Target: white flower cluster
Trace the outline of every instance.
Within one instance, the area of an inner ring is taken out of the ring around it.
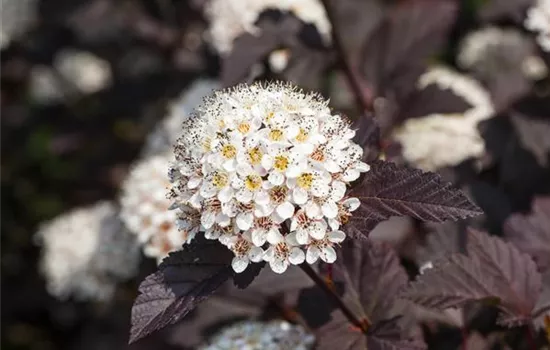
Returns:
[[[14,39],[25,32],[35,20],[38,9],[38,0],[0,0],[0,48],[5,48]]]
[[[503,74],[508,74],[516,70],[520,69],[524,76],[529,79],[536,80],[544,78],[548,75],[548,70],[542,58],[535,53],[535,44],[531,42],[526,35],[515,29],[506,29],[490,26],[471,33],[461,42],[457,59],[458,63],[460,67],[475,72],[483,78],[491,79]]]
[[[315,25],[322,37],[327,43],[330,42],[331,32],[331,26],[326,14],[323,6],[319,0],[211,0],[206,7],[206,15],[209,21],[210,25],[209,31],[212,44],[218,52],[224,54],[231,51],[234,39],[245,33],[249,33],[254,34],[258,33],[258,28],[254,25],[262,12],[270,9],[290,12],[303,21]]]
[[[166,197],[166,192],[170,185],[167,174],[170,162],[170,154],[164,154],[148,158],[137,163],[129,174],[122,187],[122,193],[120,199],[121,208],[120,215],[121,219],[129,230],[137,236],[146,256],[156,258],[159,263],[171,252],[182,248],[183,244],[191,241],[197,231],[179,231],[176,225],[176,212],[169,209],[171,202]]]
[[[169,151],[175,143],[181,132],[180,127],[183,122],[202,101],[205,97],[209,95],[215,90],[219,88],[220,84],[216,81],[205,79],[200,79],[191,84],[191,86],[183,92],[179,98],[172,102],[168,115],[163,119],[147,137],[142,154],[145,157],[147,157]]]
[[[59,298],[65,298],[72,294],[81,299],[93,299],[102,300],[111,297],[117,281],[132,277],[136,273],[139,260],[139,248],[133,236],[124,230],[123,226],[117,217],[116,209],[112,203],[103,201],[92,206],[73,210],[54,219],[42,225],[36,235],[37,240],[42,246],[41,269],[46,278],[48,291]]]
[[[91,53],[84,51],[72,49],[66,49],[61,51],[55,56],[53,64],[55,71],[49,67],[42,65],[35,66],[32,70],[30,84],[30,95],[41,103],[52,103],[61,100],[66,96],[75,95],[76,91],[70,89],[70,85],[74,85],[79,91],[86,93],[93,93],[97,92],[111,84],[112,76],[110,65],[106,60],[102,59]],[[61,75],[63,79],[71,84],[63,84],[59,79],[57,74]]]
[[[550,52],[550,0],[538,0],[535,5],[528,9],[526,18],[524,22],[525,28],[531,31],[538,33],[537,40],[542,49],[547,52]]]
[[[314,336],[309,334],[300,326],[291,324],[285,321],[274,320],[266,323],[255,321],[245,321],[229,326],[225,328],[211,339],[208,344],[199,348],[199,350],[232,350],[236,349],[257,350],[307,350],[312,348],[315,340]]]
[[[395,130],[392,137],[402,145],[404,158],[409,162],[419,168],[429,171],[433,171],[443,167],[456,165],[469,158],[481,156],[485,149],[485,144],[477,128],[479,122],[494,116],[494,109],[489,94],[479,83],[471,78],[444,67],[435,67],[421,76],[418,85],[421,90],[434,83],[442,89],[449,89],[473,107],[460,114],[432,114],[424,117],[408,119],[405,123]]]
[[[217,239],[234,252],[233,269],[237,272],[243,272],[250,262],[268,261],[273,271],[283,273],[290,264],[300,264],[305,260],[312,265],[319,258],[329,263],[335,262],[336,256],[333,245],[344,240],[346,234],[338,229],[359,205],[359,199],[346,197],[347,184],[359,178],[360,174],[370,169],[362,160],[363,149],[352,141],[355,132],[350,129],[348,120],[338,115],[333,115],[324,100],[316,94],[305,94],[289,85],[274,83],[266,86],[258,84],[248,86],[242,85],[230,90],[218,91],[199,108],[197,114],[186,121],[183,126],[184,133],[175,148],[176,160],[170,172],[173,183],[171,197],[180,211],[178,224],[183,231],[204,231],[206,239]]]

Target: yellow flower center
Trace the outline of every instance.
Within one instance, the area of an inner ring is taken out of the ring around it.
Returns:
[[[270,140],[275,141],[281,141],[283,137],[283,133],[281,130],[277,129],[274,129],[270,131],[269,136]]]
[[[239,124],[238,128],[237,128],[240,133],[245,134],[249,132],[250,130],[250,124],[245,122],[240,124]]]
[[[284,171],[288,168],[288,164],[289,162],[287,158],[285,156],[279,155],[280,156],[276,156],[274,160],[274,168],[279,171],[281,172]]]
[[[300,187],[304,189],[308,189],[311,187],[313,180],[313,175],[310,173],[302,173],[297,179],[297,185]]]
[[[260,163],[262,158],[262,153],[259,147],[254,147],[248,151],[249,160],[252,165],[256,165]]]
[[[220,120],[218,123],[219,130],[220,129],[224,129],[226,125],[224,121],[225,120]]]
[[[308,133],[302,128],[300,128],[299,131],[298,135],[296,136],[296,140],[301,143],[306,141],[308,137]]]
[[[234,158],[236,154],[236,147],[232,145],[227,145],[222,148],[222,154],[226,159]]]
[[[255,191],[259,189],[260,188],[262,184],[262,180],[260,176],[256,175],[248,175],[245,180],[245,185],[247,189],[251,191]]]
[[[227,185],[228,181],[228,176],[226,173],[220,172],[216,172],[213,176],[212,181],[213,185],[219,189],[223,188]]]
[[[268,112],[268,113],[265,119],[267,120],[265,121],[270,121],[270,119],[274,116],[274,112]]]

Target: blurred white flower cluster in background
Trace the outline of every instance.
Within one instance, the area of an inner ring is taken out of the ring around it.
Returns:
[[[88,207],[75,209],[41,225],[36,237],[42,248],[41,269],[47,280],[48,291],[53,295],[63,299],[73,294],[77,299],[93,299],[102,300],[110,298],[117,282],[132,277],[136,274],[139,261],[139,248],[131,234],[127,232],[118,218],[117,210],[114,204],[105,200]]]
[[[550,0],[537,0],[535,5],[529,8],[527,12],[527,16],[524,23],[525,28],[536,33],[537,33],[537,41],[542,49],[547,52],[550,52]]]
[[[497,77],[502,74],[506,74],[519,69],[527,79],[536,80],[545,78],[548,73],[548,69],[542,58],[535,53],[533,49],[535,45],[530,41],[528,36],[515,29],[505,29],[490,26],[473,32],[466,36],[460,44],[457,62],[460,67],[477,73],[480,77],[489,79]]]
[[[319,258],[331,264],[337,258],[333,245],[343,242],[345,235],[339,228],[359,205],[358,199],[346,197],[347,185],[370,168],[362,160],[363,149],[352,141],[355,134],[346,118],[332,113],[327,104],[319,95],[305,94],[288,84],[273,83],[263,86],[259,84],[238,86],[230,90],[218,91],[198,108],[196,114],[184,122],[183,133],[175,148],[176,161],[170,171],[173,184],[171,196],[178,210],[180,229],[191,235],[198,231],[204,231],[205,238],[218,240],[236,254],[231,265],[236,272],[243,272],[250,262],[268,261],[273,271],[283,273],[290,264],[315,263]]]
[[[193,237],[184,231],[180,232],[176,226],[176,212],[169,209],[171,203],[166,197],[169,184],[167,173],[169,165],[170,153],[151,157],[141,161],[131,170],[123,185],[120,201],[121,205],[120,217],[129,230],[136,235],[139,242],[143,247],[145,255],[156,259],[160,262],[170,252],[180,249],[183,244],[190,241]]]
[[[231,350],[235,349],[258,350],[307,350],[312,348],[315,340],[314,336],[309,334],[299,325],[293,325],[285,321],[274,320],[269,322],[249,321],[245,321],[230,325],[223,329],[210,340],[208,345],[201,346],[198,350]]]
[[[331,25],[326,15],[325,10],[322,4],[319,0],[210,0],[206,8],[206,15],[210,23],[209,32],[209,39],[216,50],[222,54],[226,54],[231,51],[235,39],[244,33],[257,34],[259,30],[255,25],[262,12],[270,9],[290,12],[306,23],[313,24],[317,29],[324,40],[329,43],[331,39]]]
[[[418,83],[419,89],[424,89],[428,86],[434,84],[443,89],[449,89],[458,96],[462,97],[471,107],[463,113],[457,114],[434,114],[406,120],[404,124],[395,130],[392,137],[402,145],[404,158],[413,165],[424,170],[431,171],[448,166],[456,165],[469,158],[481,157],[485,150],[485,144],[478,130],[478,125],[480,121],[490,118],[494,115],[494,108],[488,92],[474,79],[445,67],[439,66],[431,69],[421,76]]]
[[[0,0],[0,48],[3,49],[14,39],[28,30],[31,24],[35,21],[38,4],[38,0]]]
[[[84,93],[88,94],[97,92],[105,88],[111,84],[112,80],[112,75],[110,64],[106,61],[89,52],[75,49],[65,49],[56,54],[52,65],[53,68],[43,65],[38,65],[34,66],[31,73],[30,88],[30,94],[37,101],[41,103],[56,103],[60,101],[66,96],[73,96],[78,93]]]

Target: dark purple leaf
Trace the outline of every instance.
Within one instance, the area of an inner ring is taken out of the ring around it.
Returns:
[[[403,294],[404,298],[428,308],[444,309],[452,307],[460,307],[471,301],[485,301],[496,303],[502,312],[500,319],[501,323],[508,326],[523,324],[530,321],[532,312],[541,290],[541,276],[531,258],[527,255],[522,253],[514,246],[482,232],[470,231],[468,235],[467,251],[469,255],[454,254],[433,262],[434,268],[425,270],[424,274],[419,276]]]
[[[530,6],[534,4],[535,0],[490,0],[482,6],[479,12],[481,19],[485,21],[490,22],[500,19],[511,19],[518,23],[521,23],[525,17],[525,12]]]
[[[507,240],[513,243],[522,251],[533,257],[542,272],[550,269],[550,197],[539,197],[534,200],[532,207],[532,212],[528,215],[518,214],[514,214],[508,218],[504,225],[504,234]]]
[[[349,234],[356,237],[367,236],[378,223],[387,219],[391,216],[409,216],[424,221],[441,222],[447,220],[455,220],[481,214],[480,209],[467,198],[462,191],[454,187],[449,183],[442,183],[440,175],[415,169],[397,166],[391,162],[377,161],[372,163],[370,171],[366,173],[360,183],[350,190],[349,196],[358,198],[361,202],[360,207],[352,215],[346,227]]]
[[[185,246],[182,251],[171,253],[162,263],[159,267],[159,271],[147,277],[141,284],[139,288],[140,295],[136,299],[132,310],[130,344],[152,333],[178,321],[190,312],[199,303],[207,298],[227,280],[231,277],[232,271],[230,265],[232,254],[227,248],[215,241],[208,241],[198,237],[191,245]]]
[[[532,153],[541,167],[548,167],[549,163],[550,147],[550,125],[550,118],[540,118],[534,117],[520,113],[513,110],[510,114],[510,120],[512,123],[518,136],[520,143],[524,148]]]
[[[422,342],[406,336],[397,323],[400,317],[392,312],[396,297],[401,289],[406,286],[408,278],[406,273],[399,263],[399,259],[395,253],[390,247],[367,240],[351,240],[344,243],[333,269],[333,278],[336,285],[342,283],[345,288],[343,298],[345,303],[361,322],[370,322],[366,333],[351,324],[340,310],[336,310],[331,313],[331,320],[317,330],[318,349],[341,349],[345,350],[366,349],[425,349]]]
[[[283,274],[277,274],[268,269],[262,269],[257,278],[244,290],[238,288],[228,281],[211,297],[202,303],[188,316],[171,331],[170,341],[181,346],[194,348],[204,342],[208,336],[222,325],[241,319],[261,316],[267,305],[276,300],[284,307],[292,308],[296,304],[292,297],[300,290],[311,286],[312,282],[298,267],[292,266]]]
[[[367,82],[373,86],[377,95],[395,95],[398,101],[414,89],[418,76],[424,71],[429,60],[433,58],[443,47],[449,31],[455,20],[457,13],[457,5],[456,1],[438,0],[416,0],[399,2],[387,12],[385,19],[374,32],[363,48],[362,71]]]
[[[357,120],[353,123],[352,128],[357,131],[353,140],[357,144],[362,146],[364,151],[363,156],[363,160],[367,162],[373,161],[379,157],[380,151],[380,129],[375,118],[371,115],[360,115]]]

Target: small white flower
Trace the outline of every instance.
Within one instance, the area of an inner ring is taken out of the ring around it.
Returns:
[[[537,0],[535,5],[528,9],[526,18],[524,22],[525,28],[531,31],[538,33],[537,40],[542,49],[547,52],[550,52],[550,0]]]
[[[266,250],[264,257],[265,261],[269,262],[271,269],[275,272],[280,274],[285,272],[290,264],[297,265],[303,263],[305,259],[305,252],[298,246],[300,245],[296,240],[295,234],[289,234],[283,237],[279,232],[271,242],[271,246]]]
[[[458,96],[462,97],[472,107],[460,114],[433,114],[418,118],[408,119],[393,132],[392,138],[399,142],[403,148],[403,155],[406,160],[417,167],[427,171],[433,171],[443,167],[457,165],[467,159],[482,156],[485,150],[485,143],[478,131],[478,123],[494,116],[494,108],[489,93],[474,79],[444,67],[436,67],[423,74],[419,81],[419,88],[423,89],[430,85],[435,84],[444,89],[449,89]]]
[[[216,92],[197,109],[196,115],[183,123],[184,133],[178,140],[175,149],[175,160],[169,172],[172,185],[170,196],[174,208],[180,208],[180,226],[192,235],[201,227],[207,239],[217,239],[235,252],[234,271],[241,272],[266,251],[266,258],[275,272],[283,272],[289,264],[299,264],[305,260],[304,248],[313,240],[325,240],[329,225],[338,226],[346,221],[356,207],[353,199],[345,199],[347,185],[358,178],[362,172],[368,171],[368,165],[362,162],[362,148],[353,143],[354,131],[349,128],[350,122],[341,116],[332,114],[325,100],[314,94],[304,94],[289,85],[276,83],[265,86],[257,84]],[[282,228],[290,229],[290,233],[283,237]]]
[[[344,232],[340,231],[330,231],[324,239],[317,240],[313,240],[308,244],[306,256],[306,261],[310,264],[314,263],[320,258],[327,263],[333,263],[336,259],[336,252],[333,247],[334,245],[342,242],[346,237]]]
[[[250,261],[255,262],[260,262],[264,256],[264,252],[262,248],[254,246],[250,240],[250,238],[246,234],[234,238],[229,244],[229,248],[234,252],[235,256],[233,259],[231,264],[235,272],[239,273],[244,271],[248,265]]]

